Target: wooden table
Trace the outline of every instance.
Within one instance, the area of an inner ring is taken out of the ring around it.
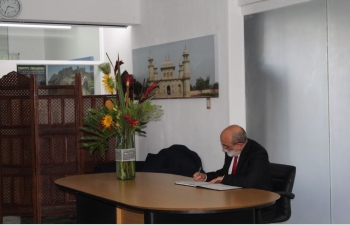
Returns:
[[[72,190],[76,193],[77,201],[77,223],[255,223],[257,214],[261,208],[272,205],[281,196],[272,192],[255,189],[245,188],[233,190],[221,191],[212,190],[179,185],[174,184],[175,181],[184,180],[192,180],[191,178],[177,175],[157,173],[152,173],[138,172],[135,179],[125,181],[117,180],[115,173],[102,173],[71,176],[59,179],[54,182],[58,185]]]

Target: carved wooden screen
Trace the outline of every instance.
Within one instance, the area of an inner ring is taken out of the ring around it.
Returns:
[[[38,124],[38,134],[39,146],[36,151],[37,161],[37,173],[39,185],[39,191],[41,198],[41,203],[39,206],[39,217],[43,216],[56,215],[64,213],[75,213],[75,196],[58,187],[54,182],[57,179],[66,176],[81,174],[80,167],[80,150],[78,141],[79,135],[79,118],[80,110],[79,103],[81,99],[81,80],[80,76],[76,76],[75,83],[79,85],[51,86],[40,86],[36,89],[37,101],[37,105],[36,112]]]
[[[19,75],[15,72],[11,72],[0,79],[0,144],[1,156],[0,165],[1,169],[0,178],[0,191],[1,195],[0,206],[0,220],[2,221],[3,216],[10,215],[31,215],[35,214],[35,206],[38,202],[33,199],[33,196],[36,192],[35,178],[34,173],[35,169],[34,160],[34,156],[35,146],[33,145],[34,135],[33,130],[34,124],[33,115],[31,108],[33,101],[33,91],[35,82],[34,77],[28,78],[23,75]]]
[[[54,182],[57,178],[85,173],[92,173],[95,166],[101,163],[115,160],[115,139],[111,138],[109,148],[102,159],[97,151],[92,157],[86,149],[81,149],[79,139],[83,134],[78,130],[83,124],[83,116],[88,112],[88,108],[100,106],[111,96],[102,95],[82,97],[81,82],[81,76],[76,74],[74,86],[36,86],[35,76],[28,77],[12,72],[0,79],[0,148],[1,152],[0,167],[0,191],[2,195],[0,199],[0,224],[4,216],[33,216],[35,223],[41,223],[41,216],[72,214],[76,212],[75,195],[58,187]]]

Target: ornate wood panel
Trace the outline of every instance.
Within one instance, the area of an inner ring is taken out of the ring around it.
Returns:
[[[35,170],[34,157],[34,145],[32,141],[34,138],[33,128],[34,124],[31,108],[34,99],[31,94],[35,88],[33,86],[35,77],[28,78],[24,75],[20,75],[15,72],[11,72],[0,79],[0,170],[0,185],[1,201],[0,220],[5,215],[31,215],[37,213],[34,211],[36,203],[33,199],[33,195],[36,191],[35,186],[34,174]]]
[[[82,116],[87,113],[88,108],[102,105],[111,96],[82,96],[80,75],[75,75],[75,85],[69,86],[36,86],[35,76],[28,77],[12,72],[0,79],[0,168],[0,191],[2,195],[0,202],[0,223],[3,216],[10,215],[22,216],[27,215],[34,217],[34,223],[41,223],[41,216],[72,214],[76,212],[76,204],[74,195],[59,188],[53,183],[56,179],[66,176],[85,173],[92,173],[95,166],[102,162],[115,161],[114,151],[115,145],[115,140],[110,140],[110,148],[102,159],[97,152],[92,156],[85,150],[80,148],[79,139],[83,133],[78,130],[83,124]]]
[[[37,165],[37,177],[39,190],[40,202],[38,206],[39,210],[39,217],[43,216],[56,215],[60,213],[75,213],[75,196],[57,187],[54,182],[56,178],[78,174],[81,174],[80,165],[80,150],[78,141],[79,135],[79,120],[81,93],[81,85],[63,86],[39,86],[35,89],[36,103],[35,113],[37,122],[37,131],[38,148],[36,149]],[[81,84],[81,80],[80,76],[76,76],[75,81],[76,84]]]

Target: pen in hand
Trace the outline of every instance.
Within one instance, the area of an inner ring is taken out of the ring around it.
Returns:
[[[202,167],[199,167],[198,173],[197,171],[193,176],[193,177],[195,181],[201,181],[202,180],[201,175],[201,171]]]

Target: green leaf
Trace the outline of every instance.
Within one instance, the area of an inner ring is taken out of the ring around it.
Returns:
[[[83,132],[94,134],[101,137],[104,136],[102,135],[104,134],[99,131],[95,130],[91,128],[85,127],[80,127],[80,130],[85,131]]]
[[[88,141],[98,140],[102,139],[96,136],[84,136],[82,137],[78,140],[83,141]]]

